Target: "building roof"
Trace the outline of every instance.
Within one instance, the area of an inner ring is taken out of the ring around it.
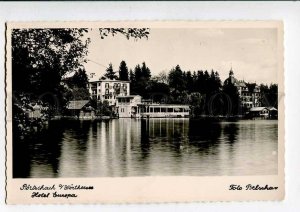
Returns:
[[[246,87],[246,83],[243,81],[238,81],[237,84],[237,86],[244,87]]]
[[[267,107],[268,110],[272,111],[276,111],[278,110],[274,107]]]
[[[72,109],[74,110],[78,109],[78,110],[83,108],[88,102],[89,104],[89,100],[75,100],[73,101],[69,101],[68,106],[67,104],[67,109]]]
[[[268,108],[264,107],[253,107],[249,110],[253,112],[260,111],[261,111]]]
[[[142,103],[137,105],[141,105],[155,107],[184,107],[189,108],[189,105],[177,104],[155,104],[157,103],[148,104],[147,104]]]
[[[130,83],[130,81],[118,80],[104,79],[105,80],[101,80],[89,81],[89,83],[102,82],[122,82],[125,83],[123,82]]]

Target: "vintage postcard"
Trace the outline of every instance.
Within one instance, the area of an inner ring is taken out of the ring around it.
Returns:
[[[6,147],[7,153],[6,162],[7,204],[100,203],[145,203],[223,201],[284,200],[285,190],[284,173],[284,96],[283,39],[283,23],[279,21],[139,21],[119,22],[26,22],[6,23]]]

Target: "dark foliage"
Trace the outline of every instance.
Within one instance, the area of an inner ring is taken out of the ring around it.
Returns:
[[[119,80],[121,80],[128,81],[129,79],[129,78],[128,68],[125,61],[121,61],[119,68]]]
[[[262,96],[261,98],[262,104],[269,107],[273,107],[278,108],[278,85],[276,84],[272,84],[269,86],[262,84],[260,86]]]
[[[114,72],[113,67],[111,63],[110,63],[107,69],[106,68],[106,73],[104,74],[103,79],[107,78],[106,79],[114,80],[118,79],[118,78],[115,71]]]

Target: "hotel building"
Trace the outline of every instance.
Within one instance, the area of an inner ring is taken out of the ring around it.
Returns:
[[[89,88],[88,88],[92,98],[102,102],[105,100],[109,103],[110,107],[116,105],[116,98],[119,96],[128,96],[130,93],[130,82],[128,81],[124,81],[116,80],[104,79],[106,80],[102,80],[89,82]]]
[[[241,106],[246,109],[248,110],[251,108],[256,107],[260,107],[261,105],[261,94],[259,85],[253,84],[253,86],[248,85],[243,81],[245,80],[240,80],[240,81],[235,78],[232,69],[231,69],[229,73],[229,77],[224,81],[224,85],[232,84],[232,85],[236,86],[239,94]]]

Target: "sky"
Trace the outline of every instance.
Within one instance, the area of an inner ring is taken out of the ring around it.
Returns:
[[[229,28],[223,29],[219,28],[199,28],[194,29],[188,28],[173,29],[159,28],[151,28],[149,38],[144,38],[137,40],[131,38],[128,40],[124,35],[109,36],[101,39],[96,28],[90,31],[88,36],[92,39],[89,47],[88,62],[84,65],[88,74],[95,73],[95,77],[91,80],[96,80],[103,75],[108,64],[112,63],[114,70],[117,71],[122,60],[126,62],[129,69],[143,62],[149,67],[153,76],[163,71],[169,71],[178,64],[183,71],[214,70],[218,72],[223,82],[227,77],[232,66],[235,77],[239,80],[244,80],[248,82],[252,82],[268,84],[278,82],[277,75],[278,70],[277,57],[277,33],[276,29],[268,28],[242,28],[244,29]]]

